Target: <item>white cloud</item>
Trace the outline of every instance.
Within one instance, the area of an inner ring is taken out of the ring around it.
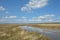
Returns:
[[[37,21],[37,22],[42,20],[37,18],[39,17],[33,17],[28,21],[35,21],[33,22]]]
[[[23,16],[20,18],[25,19],[28,17]]]
[[[2,17],[5,18],[17,18],[17,16],[4,16],[6,17]]]
[[[33,17],[27,21],[34,22],[52,22],[53,21],[53,17],[56,16],[52,14],[49,14],[40,16],[36,17]]]
[[[46,22],[52,22],[53,21],[53,17],[56,16],[52,14],[48,14],[46,15],[39,16],[37,17],[33,17],[28,19],[27,17],[23,16],[22,16],[20,20],[19,18],[19,22],[26,23],[35,23]],[[18,21],[17,20],[17,22],[18,22]]]
[[[6,9],[2,6],[0,6],[0,11],[5,11]]]
[[[31,8],[27,7],[22,7],[21,10],[27,12],[31,10]]]
[[[5,8],[2,6],[0,6],[0,11],[5,11]]]
[[[0,22],[6,22],[19,23],[36,23],[49,22],[53,22],[60,21],[60,19],[59,21],[56,17],[54,20],[55,15],[51,14],[46,14],[48,15],[43,15],[35,17],[30,18],[23,16],[20,18],[19,19],[15,16],[5,16],[3,19],[2,17],[2,21],[0,18]],[[13,19],[13,20],[10,18],[17,18],[17,19]],[[4,18],[5,18],[5,19],[4,20]],[[7,19],[8,18],[10,19]]]
[[[0,18],[0,23],[13,23],[17,20],[13,18],[18,18],[15,16],[4,16]]]
[[[6,13],[10,13],[7,11],[6,12],[6,8],[2,6],[0,6],[0,11],[2,11]]]
[[[48,0],[30,0],[27,5],[26,3],[25,6],[24,6],[20,9],[23,11],[29,11],[33,9],[41,8],[47,5],[48,4]]]
[[[0,6],[0,11],[5,11],[5,8],[2,6]]]
[[[56,15],[50,14],[46,14],[48,15],[43,15],[38,17],[38,18],[42,19],[46,19],[49,18],[47,19],[54,17]]]
[[[53,22],[54,20],[53,19],[49,19],[48,22]]]

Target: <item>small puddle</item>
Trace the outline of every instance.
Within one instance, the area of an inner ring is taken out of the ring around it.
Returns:
[[[19,28],[24,29],[30,31],[38,32],[44,35],[46,35],[52,39],[50,40],[60,40],[60,30],[56,30],[46,29],[37,28],[29,26],[19,26]]]

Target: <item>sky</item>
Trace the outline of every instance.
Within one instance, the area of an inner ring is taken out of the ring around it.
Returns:
[[[60,22],[60,0],[0,0],[0,23],[36,23],[49,22]]]

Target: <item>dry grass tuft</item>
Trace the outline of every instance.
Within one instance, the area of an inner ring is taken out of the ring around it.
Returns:
[[[29,31],[18,28],[18,25],[13,25],[9,24],[11,25],[1,25],[0,28],[0,40],[48,40],[50,39],[46,36],[41,35],[40,33],[34,32],[29,32]]]

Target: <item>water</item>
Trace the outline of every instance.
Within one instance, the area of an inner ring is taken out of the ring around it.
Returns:
[[[31,31],[38,32],[44,35],[48,35],[46,36],[50,37],[51,40],[60,40],[60,30],[55,30],[57,29],[53,30],[49,29],[44,29],[38,28],[27,26],[20,26],[18,27],[29,31]]]

